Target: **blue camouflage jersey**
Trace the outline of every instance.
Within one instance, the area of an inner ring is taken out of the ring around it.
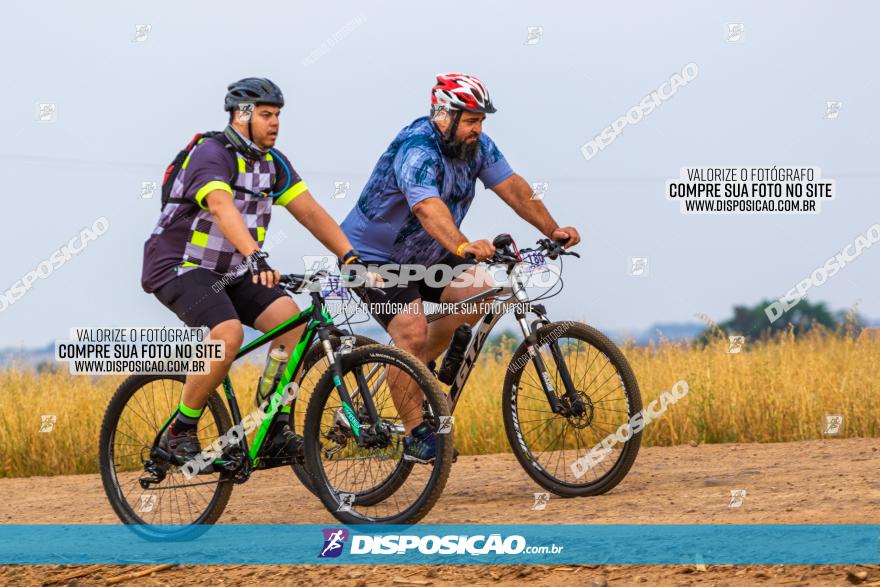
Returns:
[[[456,226],[460,225],[474,198],[476,178],[480,179],[486,189],[491,189],[513,174],[513,170],[492,140],[483,133],[479,137],[480,149],[473,161],[451,159],[442,155],[438,144],[439,134],[428,117],[422,117],[402,129],[380,158],[355,206],[341,224],[341,228],[364,260],[394,263],[434,264],[449,253],[427,233],[411,210],[414,205],[428,198],[438,197],[448,206]]]

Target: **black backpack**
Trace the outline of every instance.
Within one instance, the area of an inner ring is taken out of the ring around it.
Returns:
[[[229,186],[235,186],[238,175],[237,157],[233,146],[222,131],[208,131],[203,133],[196,133],[190,142],[175,157],[165,170],[162,183],[161,200],[162,210],[169,203],[179,203],[194,204],[193,200],[182,198],[172,198],[171,194],[174,183],[184,162],[196,146],[204,140],[213,139],[221,143],[232,158],[233,166],[233,173],[229,181]],[[290,182],[290,174],[286,166],[271,149],[270,151],[279,161],[285,171],[286,181],[285,186],[281,191],[269,195],[262,192],[258,193],[241,187],[234,187],[233,189],[247,192],[253,195],[261,195],[275,197],[286,191]],[[278,177],[282,174],[277,174],[276,179],[276,185]]]

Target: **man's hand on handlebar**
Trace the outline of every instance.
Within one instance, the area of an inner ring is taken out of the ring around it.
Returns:
[[[567,249],[577,245],[581,240],[579,233],[574,227],[559,227],[552,232],[550,236],[551,239],[559,241],[564,241],[563,246]]]
[[[471,242],[462,248],[459,254],[462,257],[469,258],[473,258],[477,261],[483,261],[492,257],[495,252],[495,246],[489,241],[485,239]]]
[[[261,250],[257,250],[245,258],[245,263],[252,276],[252,282],[256,284],[258,281],[264,286],[270,288],[274,287],[280,282],[280,273],[272,269],[266,260],[269,254]]]
[[[375,288],[382,288],[384,285],[384,280],[378,272],[371,271],[369,267],[363,263],[358,252],[352,249],[339,260],[340,273],[350,280],[353,274],[358,274],[364,277],[366,287]]]

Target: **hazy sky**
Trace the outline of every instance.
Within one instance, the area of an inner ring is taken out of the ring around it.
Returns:
[[[656,322],[692,321],[698,312],[723,321],[733,305],[781,295],[880,219],[877,104],[878,4],[814,2],[545,3],[525,2],[417,2],[248,3],[211,1],[91,4],[50,2],[9,4],[0,23],[2,66],[0,171],[3,179],[0,237],[4,252],[1,293],[98,217],[107,217],[110,230],[0,313],[0,345],[41,345],[66,336],[72,326],[178,324],[177,319],[139,286],[143,244],[157,219],[159,201],[140,198],[142,181],[159,181],[165,165],[196,131],[222,128],[225,86],[248,75],[270,77],[283,88],[287,101],[278,145],[292,160],[321,203],[340,221],[352,206],[378,156],[400,128],[426,112],[434,74],[443,71],[467,71],[484,79],[499,110],[483,125],[516,170],[530,182],[549,182],[545,202],[560,223],[577,225],[584,237],[581,260],[566,263],[565,291],[548,304],[552,317],[579,317],[605,329],[644,328]],[[664,182],[684,165],[812,165],[837,182],[838,196],[814,216],[685,216],[664,195]],[[809,295],[837,309],[858,302],[866,317],[880,318],[880,247],[873,248]],[[584,144],[690,61],[699,65],[699,76],[589,162],[579,151]],[[523,245],[540,236],[478,183],[477,196],[462,229],[473,240],[509,231]],[[268,234],[281,228],[288,237],[272,254],[272,265],[283,271],[302,271],[301,255],[322,254],[322,247],[283,210],[277,210]],[[628,258],[649,258],[649,276],[638,279],[627,274]],[[57,105],[55,122],[37,122],[34,109],[40,101]],[[347,198],[331,199],[335,181],[352,182]],[[744,25],[742,41],[727,42],[728,23]],[[824,117],[829,99],[843,103],[836,120]],[[544,27],[540,42],[526,45],[529,26]],[[136,24],[151,25],[145,41],[134,42]]]

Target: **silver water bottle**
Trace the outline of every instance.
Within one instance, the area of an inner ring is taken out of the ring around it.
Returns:
[[[268,355],[264,370],[259,382],[255,399],[255,403],[257,407],[267,400],[274,391],[283,372],[289,357],[282,344],[277,348],[271,349]]]

